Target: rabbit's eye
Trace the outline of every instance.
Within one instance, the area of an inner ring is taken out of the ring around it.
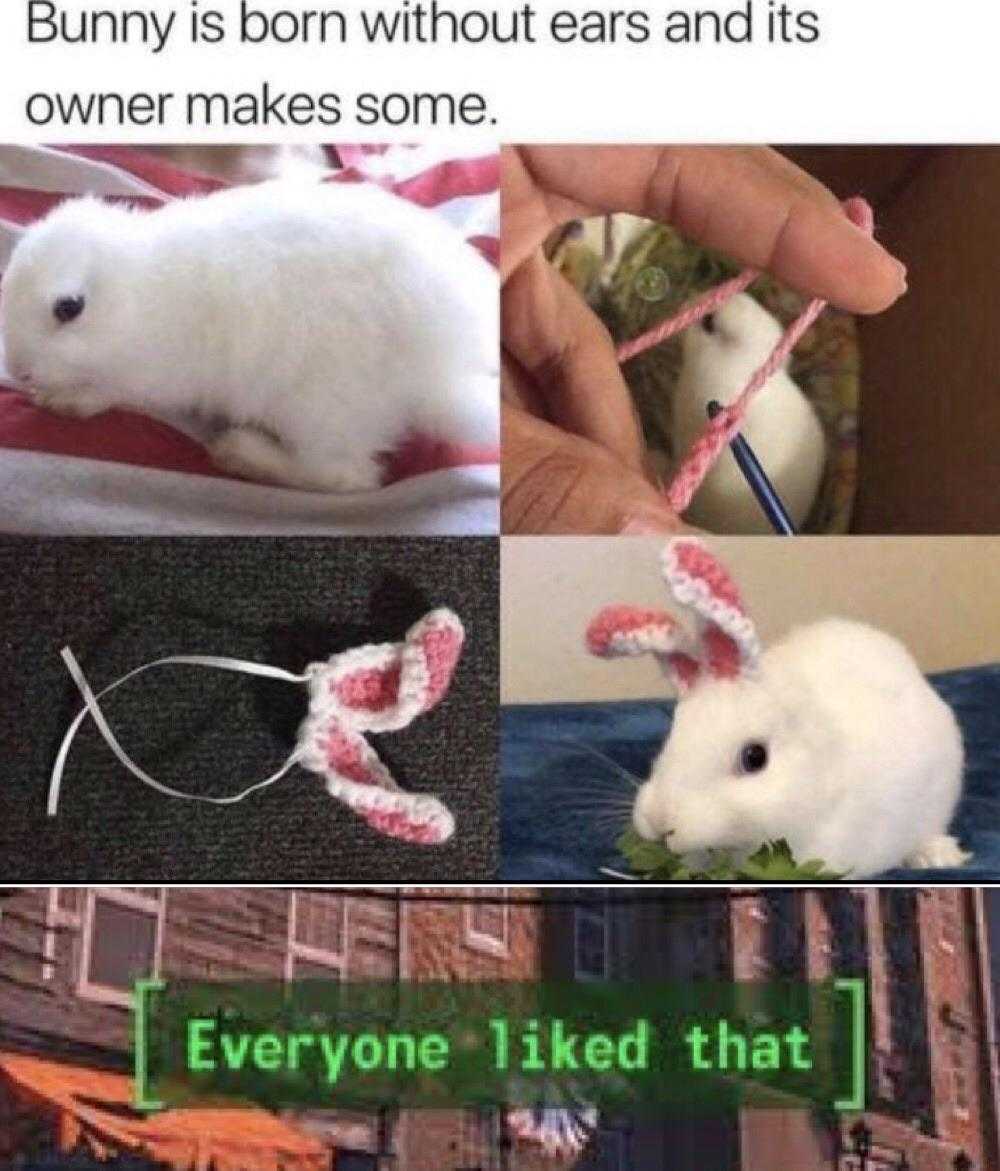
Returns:
[[[716,326],[715,315],[710,313],[704,317],[701,324],[705,332],[709,334],[714,334]]]
[[[60,297],[53,305],[53,315],[60,324],[66,324],[78,318],[83,312],[85,305],[85,299],[82,295],[74,297]]]
[[[768,753],[766,745],[759,742],[751,742],[744,745],[740,750],[738,763],[739,771],[744,774],[761,772],[768,764]]]

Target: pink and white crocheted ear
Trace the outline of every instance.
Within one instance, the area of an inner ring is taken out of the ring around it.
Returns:
[[[437,797],[405,793],[361,733],[399,730],[438,703],[448,691],[464,642],[464,630],[458,617],[448,609],[437,609],[412,626],[401,643],[369,645],[343,652],[309,669],[310,709],[299,733],[297,753],[300,765],[323,776],[329,794],[345,803],[379,832],[405,840],[429,844],[446,841],[454,832],[454,818]]]
[[[670,539],[662,554],[662,568],[668,586],[676,601],[693,611],[699,621],[699,659],[708,675],[714,678],[732,679],[755,673],[762,652],[754,624],[745,611],[740,593],[724,568],[712,555],[701,541],[687,536]]]
[[[402,790],[366,739],[358,732],[340,725],[335,717],[330,717],[323,727],[317,727],[304,745],[300,763],[323,776],[329,794],[342,801],[380,833],[403,840],[424,844],[440,844],[451,837],[454,831],[454,818],[440,800],[433,796],[412,794]]]
[[[327,663],[314,665],[310,681],[310,715],[320,717],[336,716],[340,723],[360,731],[384,732],[403,728],[419,715],[436,705],[447,694],[464,642],[464,629],[457,615],[447,609],[436,609],[412,626],[401,643],[368,645],[335,655]]]
[[[616,605],[603,608],[588,625],[585,638],[588,650],[595,655],[608,658],[651,654],[656,657],[664,673],[681,695],[689,690],[699,678],[701,667],[691,637],[668,613],[626,605]]]

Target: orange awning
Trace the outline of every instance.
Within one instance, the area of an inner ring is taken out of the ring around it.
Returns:
[[[59,1148],[70,1152],[82,1142],[100,1159],[127,1152],[170,1165],[178,1171],[207,1171],[211,1164],[218,1171],[325,1171],[330,1165],[331,1154],[320,1142],[267,1111],[252,1107],[171,1109],[148,1115],[133,1110],[133,1083],[129,1076],[12,1053],[0,1053],[0,1082],[6,1083],[18,1100],[54,1117]]]

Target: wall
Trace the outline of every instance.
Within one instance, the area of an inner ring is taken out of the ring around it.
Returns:
[[[766,646],[794,625],[833,613],[871,622],[902,639],[925,671],[938,671],[1000,660],[1000,538],[748,538],[712,538],[710,545],[734,575]],[[671,610],[659,571],[660,539],[506,537],[502,544],[501,629],[502,663],[501,696],[508,703],[667,697],[667,687],[652,658],[601,660],[585,653],[582,637],[589,621],[604,604],[623,602]]]
[[[448,981],[494,980],[532,980],[540,974],[540,911],[535,905],[508,909],[506,947],[494,947],[470,937],[468,905],[458,901],[408,903],[404,920],[408,979]],[[499,1122],[469,1110],[414,1110],[403,1113],[396,1131],[400,1171],[452,1171],[459,1168],[478,1168],[489,1171],[502,1165],[497,1145]],[[552,1167],[531,1152],[511,1151],[508,1165],[511,1171],[552,1171]],[[460,894],[503,897],[507,888],[450,888],[435,892],[452,901]],[[521,888],[513,895],[530,899],[536,892]],[[421,893],[436,893],[423,887]]]
[[[47,916],[50,887],[20,891],[0,905],[0,972],[5,978],[0,1034],[10,1036],[14,1030],[29,1030],[37,1036],[32,1049],[66,1052],[68,1046],[90,1046],[104,1051],[109,1061],[125,1055],[128,1045],[128,1011],[124,1006],[95,1002],[78,994],[82,937],[82,916],[53,924]],[[290,891],[270,888],[177,888],[167,891],[160,970],[163,974],[215,980],[238,978],[280,979],[284,976]],[[393,979],[398,969],[395,905],[361,897],[348,900],[345,972],[356,979]]]
[[[909,293],[887,312],[859,321],[862,362],[859,481],[854,527],[857,532],[996,533],[1000,528],[1000,495],[997,491],[996,437],[1000,432],[1000,396],[996,391],[996,373],[1000,359],[1000,340],[992,292],[1000,249],[1000,225],[996,213],[1000,183],[1000,151],[993,145],[937,149],[878,215],[878,239],[908,265]]]

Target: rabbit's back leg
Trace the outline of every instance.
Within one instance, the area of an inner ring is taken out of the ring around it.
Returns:
[[[342,457],[322,460],[305,459],[270,435],[252,426],[229,429],[211,444],[209,450],[215,462],[223,469],[243,478],[310,491],[341,492],[360,491],[377,487],[380,482],[380,470],[374,458],[345,453]]]

